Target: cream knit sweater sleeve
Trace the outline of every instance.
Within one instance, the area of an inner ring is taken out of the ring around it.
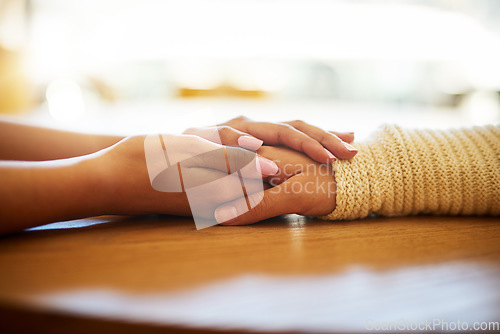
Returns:
[[[360,151],[353,159],[335,162],[333,167],[337,184],[336,209],[323,219],[345,220],[363,218],[371,214],[386,216],[414,215],[420,213],[446,215],[500,215],[500,125],[451,130],[409,130],[394,126],[385,125],[380,128],[369,141],[355,145]]]

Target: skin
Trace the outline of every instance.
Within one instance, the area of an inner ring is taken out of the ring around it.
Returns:
[[[53,129],[30,125],[0,118],[0,160],[42,161],[68,158],[90,154],[111,146],[125,138],[124,136],[79,133]],[[332,152],[335,156],[341,159],[351,159],[358,152],[348,150],[341,142],[351,143],[354,139],[354,133],[329,132],[300,121],[295,121],[282,123],[256,122],[241,116],[215,126],[220,136],[223,145],[238,146],[238,137],[246,135],[252,136],[263,140],[264,144],[276,146],[285,146],[307,154],[313,159],[321,163],[332,162],[324,148]],[[189,129],[184,133],[198,135],[198,129]]]
[[[81,134],[37,127],[0,120],[0,202],[0,235],[52,222],[109,214],[131,215],[157,213],[162,214],[191,215],[186,193],[156,192],[151,186],[145,160],[144,136],[125,137]],[[295,213],[307,215],[321,215],[333,210],[335,203],[331,194],[324,193],[292,192],[279,191],[293,182],[305,185],[324,182],[334,183],[332,174],[316,175],[305,167],[321,165],[314,160],[301,153],[288,149],[263,146],[258,151],[259,155],[276,161],[281,170],[274,178],[268,177],[264,181],[278,186],[266,190],[263,201],[252,210],[225,224],[247,224],[285,213]],[[312,156],[326,154],[322,145],[316,141],[320,149],[297,145],[294,138],[302,138],[307,135],[290,125],[267,123],[259,123],[239,118],[232,124],[240,129],[224,125],[217,127],[224,145],[235,145],[240,135],[257,134],[255,129],[263,127],[271,131],[263,137],[264,142],[286,145],[309,152]],[[213,198],[214,203],[231,202],[238,198]],[[339,156],[353,156],[355,152],[334,152]],[[192,173],[207,173],[207,169],[201,166]],[[353,138],[351,133],[342,137],[346,140]],[[194,136],[181,136],[182,140],[188,137],[193,140]],[[272,129],[282,133],[277,137]]]
[[[336,187],[334,174],[330,166],[322,165],[302,153],[285,148],[264,146],[257,152],[262,156],[272,160],[279,166],[280,172],[275,176],[264,179],[274,187],[264,191],[264,198],[252,209],[245,213],[246,203],[245,199],[238,199],[232,202],[226,203],[222,206],[230,205],[237,208],[239,216],[231,220],[222,223],[222,225],[240,225],[251,224],[262,220],[280,215],[292,213],[309,216],[318,216],[328,214],[336,208]]]
[[[158,213],[191,216],[188,200],[185,193],[159,192],[151,188],[144,156],[144,137],[138,136],[125,139],[111,147],[86,156],[47,162],[23,162],[22,168],[19,163],[3,162],[0,166],[0,181],[3,185],[0,191],[2,202],[0,233],[4,234],[50,222],[108,214],[132,215]],[[277,176],[264,178],[268,182],[281,185],[266,190],[263,201],[252,210],[227,224],[236,225],[253,223],[263,219],[286,213],[296,213],[306,215],[321,215],[332,211],[335,206],[334,194],[326,192],[292,192],[284,191],[286,185],[299,184],[310,184],[311,190],[317,184],[334,182],[333,174],[321,175],[315,171],[320,165],[303,154],[289,149],[273,147],[261,147],[259,154],[275,161],[281,169]]]
[[[354,141],[354,132],[343,132],[327,131],[309,124],[301,120],[296,120],[287,122],[279,123],[259,122],[253,121],[243,116],[240,116],[218,126],[226,126],[239,132],[238,135],[250,134],[257,138],[263,139],[265,145],[278,146],[285,146],[297,151],[304,153],[314,160],[320,163],[328,163],[332,162],[325,149],[333,154],[336,158],[343,159],[352,159],[358,151],[353,148],[349,149],[342,143],[350,143]]]
[[[103,207],[110,205],[109,188],[102,183],[103,179],[102,173],[104,169],[92,162],[98,161],[98,153],[89,156],[44,162],[0,162],[0,169],[0,198],[2,204],[0,208],[0,235],[51,222],[105,214]]]
[[[191,214],[186,194],[181,192],[160,192],[153,189],[151,185],[145,158],[144,143],[146,136],[137,136],[124,139],[110,147],[88,155],[66,159],[47,161],[0,161],[0,197],[2,204],[0,211],[0,234],[12,232],[30,227],[57,221],[109,214],[128,215],[151,214],[171,214],[187,216]],[[192,136],[176,136],[191,146],[201,145],[203,139]],[[220,173],[216,170],[205,168],[192,168],[193,172],[206,178],[208,173]],[[236,197],[225,198],[213,196],[211,200],[221,203]],[[219,191],[220,197],[226,193]]]
[[[42,161],[61,159],[65,159],[90,154],[111,146],[115,144],[124,138],[123,136],[101,135],[79,133],[47,128],[6,120],[0,118],[0,160]]]

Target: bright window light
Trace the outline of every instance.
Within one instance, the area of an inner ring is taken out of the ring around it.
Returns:
[[[58,121],[67,122],[72,122],[81,118],[84,114],[85,108],[80,87],[76,82],[66,79],[57,79],[59,80],[52,81],[47,88],[46,95],[49,111],[52,117]]]

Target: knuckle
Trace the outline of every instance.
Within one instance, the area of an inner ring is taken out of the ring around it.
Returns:
[[[292,124],[286,123],[278,123],[283,131],[294,130],[295,130],[295,128]]]
[[[237,125],[244,122],[249,122],[250,120],[250,119],[242,115],[239,116],[234,118],[220,125],[226,124],[231,125]]]
[[[330,135],[326,132],[322,132],[318,134],[318,141],[323,142],[327,141],[328,139],[332,139],[332,136]]]
[[[231,135],[232,135],[234,131],[231,127],[225,125],[223,126],[219,126],[218,129],[219,134],[222,140],[223,139],[229,139]]]
[[[183,133],[184,134],[194,134],[196,132],[196,128],[190,127],[191,128],[187,128]]]
[[[256,217],[260,217],[264,216],[266,212],[266,208],[269,208],[271,204],[270,201],[270,197],[265,195],[261,197],[259,203],[252,208],[249,213],[253,216]]]
[[[305,123],[304,121],[300,120],[294,120],[290,122],[291,125],[295,127],[300,127],[304,125]]]
[[[249,121],[249,118],[243,115],[241,115],[239,116],[234,118],[233,120],[236,121]]]

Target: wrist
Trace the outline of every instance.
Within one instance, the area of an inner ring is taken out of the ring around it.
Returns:
[[[116,211],[116,186],[113,177],[113,168],[106,162],[106,158],[102,151],[101,151],[81,157],[74,167],[74,180],[75,188],[78,188],[79,196],[86,211],[86,216],[93,216],[118,213]]]

